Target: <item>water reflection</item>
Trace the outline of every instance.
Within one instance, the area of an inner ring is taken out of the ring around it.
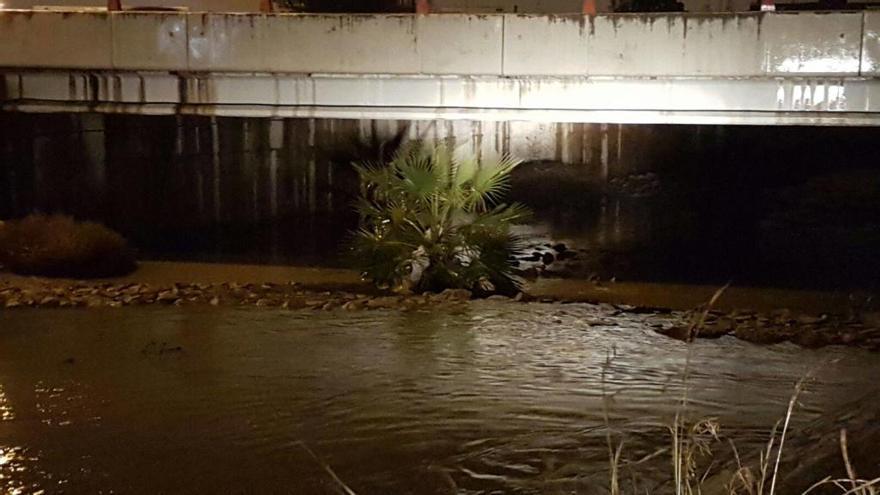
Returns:
[[[4,389],[2,384],[0,384],[0,422],[11,421],[15,419],[15,416],[12,407],[9,403]]]
[[[34,480],[53,489],[61,479],[67,492],[194,493],[260,492],[333,493],[335,488],[322,466],[296,446],[305,444],[357,493],[593,493],[607,472],[607,449],[604,436],[603,393],[615,396],[610,418],[615,429],[626,433],[626,460],[634,461],[669,443],[665,426],[675,411],[681,391],[681,373],[686,357],[684,344],[655,335],[650,326],[677,316],[621,314],[612,317],[606,308],[584,305],[482,303],[452,312],[448,308],[416,312],[330,313],[166,308],[108,311],[28,311],[0,313],[0,378],[15,400],[15,421],[0,422],[0,445],[4,445],[3,488],[30,491]],[[826,368],[804,399],[795,421],[799,425],[855,394],[877,387],[870,379],[880,368],[874,356],[852,349],[800,350],[788,345],[761,348],[731,339],[695,343],[691,372],[693,415],[718,417],[743,451],[764,445],[767,432],[784,411],[793,385],[806,369],[831,357],[845,358]],[[668,459],[657,458],[657,466],[643,465],[649,478],[668,471]],[[144,352],[165,344],[182,352]]]
[[[29,483],[24,481],[28,476],[26,465],[34,463],[37,459],[25,455],[25,450],[21,448],[4,446],[0,443],[0,491],[5,494],[12,495],[41,495],[45,492],[36,484]]]

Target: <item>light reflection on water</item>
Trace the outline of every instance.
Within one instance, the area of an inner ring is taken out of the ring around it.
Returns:
[[[613,308],[584,305],[524,305],[484,302],[460,310],[440,309],[424,312],[327,313],[171,308],[100,311],[38,311],[0,312],[0,383],[4,383],[3,403],[15,420],[0,422],[0,444],[25,447],[2,451],[9,460],[0,466],[8,491],[64,486],[66,492],[175,493],[265,492],[332,493],[336,490],[325,469],[300,446],[305,445],[358,493],[550,493],[589,492],[607,471],[603,393],[613,397],[609,422],[628,437],[625,456],[632,461],[651,453],[668,442],[665,426],[679,401],[686,346],[655,334],[649,326],[670,321],[666,315],[613,314]],[[762,445],[770,428],[783,413],[794,383],[809,368],[833,358],[846,358],[826,367],[805,396],[795,421],[801,424],[829,408],[870,390],[880,365],[874,356],[854,349],[801,350],[789,345],[761,347],[730,339],[697,342],[691,360],[690,392],[693,416],[717,416],[742,451]],[[647,477],[666,471],[667,459],[658,457],[658,466],[646,465]],[[165,354],[156,350],[180,346],[181,350]]]
[[[14,413],[11,406],[8,402],[2,384],[0,384],[0,422],[7,421],[12,421],[15,417]]]

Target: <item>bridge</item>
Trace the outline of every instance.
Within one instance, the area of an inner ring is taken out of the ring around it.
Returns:
[[[304,117],[370,119],[458,119],[566,122],[800,125],[879,125],[880,113],[880,12],[778,12],[723,14],[615,14],[592,16],[517,15],[512,14],[350,15],[249,14],[165,12],[57,12],[0,10],[0,106],[6,112],[85,112],[166,115],[176,114],[254,117]]]

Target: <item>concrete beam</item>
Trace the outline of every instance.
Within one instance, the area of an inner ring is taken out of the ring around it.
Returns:
[[[431,76],[335,74],[296,75],[223,73],[177,74],[154,72],[123,72],[8,71],[0,79],[6,85],[0,92],[6,110],[73,107],[101,111],[131,113],[191,113],[248,116],[275,116],[298,115],[322,116],[346,114],[363,118],[383,118],[412,112],[429,119],[472,114],[484,119],[494,115],[530,120],[565,121],[574,118],[611,118],[614,123],[628,118],[651,118],[653,122],[680,123],[690,115],[698,122],[707,115],[730,117],[732,122],[744,115],[766,114],[767,122],[781,122],[777,117],[796,120],[808,115],[810,123],[825,119],[835,125],[845,122],[878,122],[880,118],[880,80],[869,78],[657,78],[561,77]]]

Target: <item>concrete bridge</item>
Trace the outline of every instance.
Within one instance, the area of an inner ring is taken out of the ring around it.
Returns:
[[[565,122],[805,125],[880,125],[880,12],[699,14],[564,16],[530,15],[314,15],[126,12],[49,12],[0,10],[0,101],[5,112],[88,112],[166,115],[179,114],[255,117],[306,117],[372,119],[457,119]]]

